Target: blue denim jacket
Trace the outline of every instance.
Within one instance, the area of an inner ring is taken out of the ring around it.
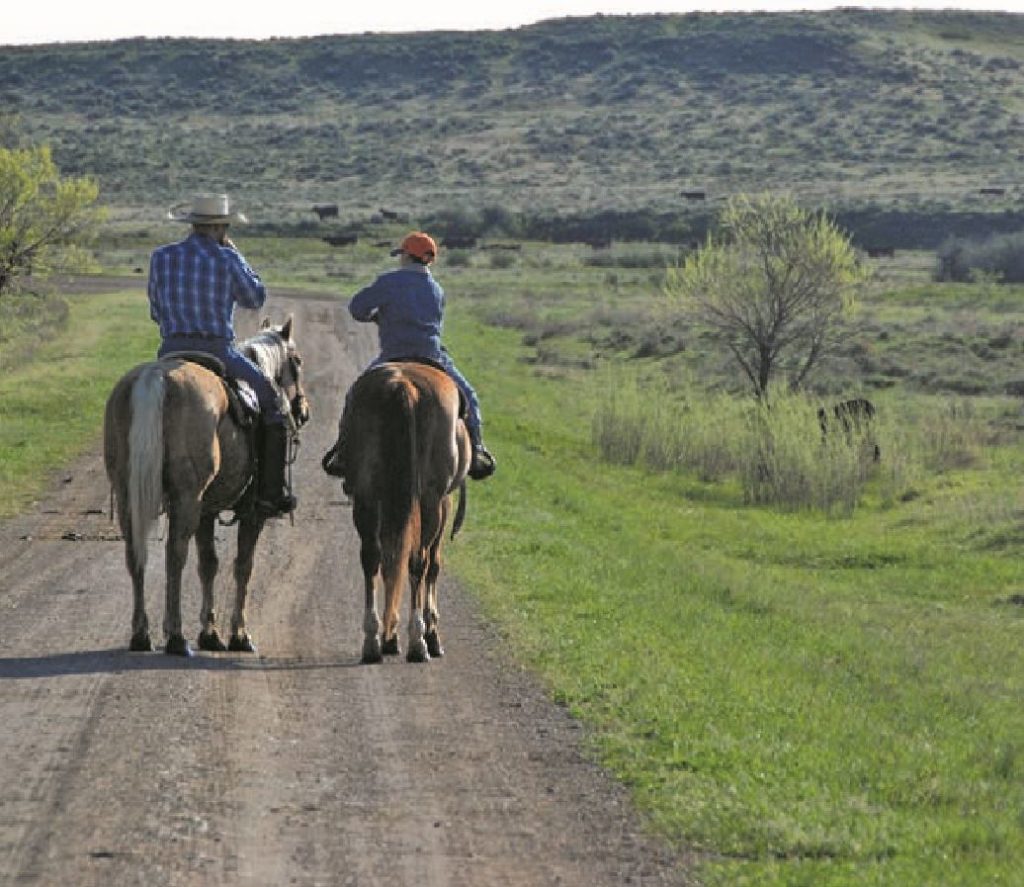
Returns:
[[[445,302],[444,292],[425,266],[411,265],[381,274],[376,281],[355,294],[349,304],[349,310],[354,319],[361,321],[376,320],[378,325],[381,361],[418,356],[444,362],[441,340]]]

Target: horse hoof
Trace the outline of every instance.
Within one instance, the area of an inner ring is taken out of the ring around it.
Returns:
[[[129,650],[133,652],[151,652],[153,648],[149,634],[141,634],[139,635],[133,635],[130,642]]]
[[[193,653],[188,643],[183,636],[177,635],[169,638],[164,652],[169,655],[175,655],[185,657],[191,657]]]
[[[408,663],[427,663],[431,658],[426,645],[422,640],[418,643],[411,645],[406,657]]]
[[[428,652],[430,657],[435,658],[440,658],[444,656],[444,650],[441,644],[440,639],[436,632],[430,632],[425,637]]]
[[[239,636],[237,635],[232,637],[228,646],[228,650],[232,652],[257,653],[256,647],[253,642],[250,635],[247,634]]]
[[[216,630],[202,632],[199,636],[198,642],[200,650],[211,652],[223,652],[227,650],[227,647],[222,640]]]
[[[400,646],[397,634],[391,638],[384,641],[382,645],[382,655],[389,656],[399,655],[401,652]]]

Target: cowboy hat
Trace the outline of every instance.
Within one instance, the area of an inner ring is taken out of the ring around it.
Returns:
[[[167,216],[168,220],[196,224],[214,224],[247,223],[247,218],[241,213],[233,211],[227,194],[207,194],[194,196],[191,203],[187,202],[177,204],[168,211]]]

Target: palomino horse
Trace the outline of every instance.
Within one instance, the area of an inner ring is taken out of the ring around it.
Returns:
[[[254,652],[255,648],[246,627],[245,608],[254,552],[265,518],[253,508],[238,508],[239,527],[234,572],[236,595],[228,646],[219,637],[213,595],[218,562],[214,541],[215,520],[220,512],[235,507],[254,478],[255,454],[251,433],[234,418],[222,380],[213,371],[174,354],[133,368],[115,385],[106,405],[104,429],[104,461],[117,503],[117,509],[126,549],[126,565],[132,581],[134,604],[130,650],[152,651],[144,594],[148,533],[164,507],[168,516],[164,629],[167,654],[191,655],[181,630],[181,578],[192,536],[196,538],[202,594],[200,649]],[[301,380],[301,361],[292,338],[292,317],[282,327],[271,327],[266,320],[260,333],[242,344],[240,349],[271,378],[290,401],[292,420],[301,425],[309,416]]]
[[[451,511],[451,492],[460,489],[460,501],[452,532],[454,537],[464,517],[465,480],[471,456],[470,441],[460,414],[460,396],[456,385],[443,370],[418,362],[383,363],[365,373],[355,382],[343,421],[346,428],[346,489],[352,497],[353,519],[361,540],[361,559],[365,588],[363,663],[371,663],[400,652],[397,626],[403,587],[408,574],[411,594],[407,660],[421,663],[443,655],[438,626],[437,580],[440,570],[443,533]],[[380,574],[384,590],[384,613],[382,625],[376,607],[376,577]]]

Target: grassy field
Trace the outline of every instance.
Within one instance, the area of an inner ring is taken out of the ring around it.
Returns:
[[[921,376],[893,374],[887,386],[867,389],[887,416],[900,409],[906,423],[934,427],[937,404],[970,431],[952,449],[968,456],[929,463],[919,442],[903,457],[921,465],[899,495],[884,493],[896,462],[894,425],[883,426],[883,461],[847,515],[749,505],[740,478],[726,471],[708,481],[692,470],[656,470],[642,459],[621,465],[603,460],[593,432],[595,418],[622,366],[677,398],[703,376],[710,395],[730,398],[727,369],[693,339],[659,320],[657,247],[617,249],[597,263],[585,247],[528,245],[510,261],[479,252],[447,255],[437,272],[449,295],[448,344],[482,397],[488,442],[500,460],[498,476],[474,487],[468,526],[448,551],[454,573],[483,603],[523,662],[540,675],[553,696],[589,725],[594,754],[628,784],[652,827],[674,842],[700,848],[704,882],[725,885],[1012,885],[1024,866],[1024,578],[1019,478],[1024,457],[1011,402],[997,393],[967,397]],[[0,462],[4,468],[6,514],[27,501],[45,474],[95,439],[106,383],[72,394],[83,367],[92,366],[108,381],[154,346],[151,325],[131,295],[71,299],[69,331],[37,350],[38,360],[0,382]],[[905,358],[886,330],[921,343],[914,362],[933,361],[936,380],[957,378],[958,351],[939,347],[952,334],[976,341],[962,319],[969,304],[984,328],[1007,329],[1021,291],[982,285],[931,287],[925,260],[916,260],[888,268],[858,315],[897,361]],[[273,285],[305,284],[343,297],[389,263],[382,250],[330,251],[317,242],[241,242]],[[991,374],[1013,374],[1020,343],[992,351]],[[47,435],[61,442],[43,458],[28,461],[29,442]],[[121,243],[107,263],[129,271],[136,247]],[[840,355],[856,371],[859,351]],[[850,374],[859,393],[868,377]]]
[[[4,343],[4,351],[14,351],[18,345],[31,354],[10,365],[4,358],[0,387],[0,517],[10,516],[39,494],[57,470],[86,449],[96,446],[106,399],[116,380],[128,367],[153,355],[158,338],[149,320],[142,288],[139,292],[67,297],[66,324],[62,333],[29,349],[26,342]]]
[[[933,479],[915,502],[886,510],[864,507],[848,520],[746,507],[734,484],[703,484],[686,475],[596,464],[588,430],[593,398],[581,394],[579,382],[482,369],[488,364],[514,365],[526,355],[512,337],[457,323],[453,338],[491,404],[488,436],[502,460],[502,474],[475,494],[470,528],[450,556],[463,580],[482,597],[522,656],[543,675],[554,696],[597,729],[594,742],[602,759],[630,785],[657,828],[674,839],[694,842],[709,855],[702,875],[711,884],[1013,884],[1024,858],[1024,731],[1020,591],[1024,573],[1018,556],[1020,496],[1004,487],[1020,471],[1022,452],[1003,453],[999,469]],[[999,528],[975,522],[1001,512]]]

